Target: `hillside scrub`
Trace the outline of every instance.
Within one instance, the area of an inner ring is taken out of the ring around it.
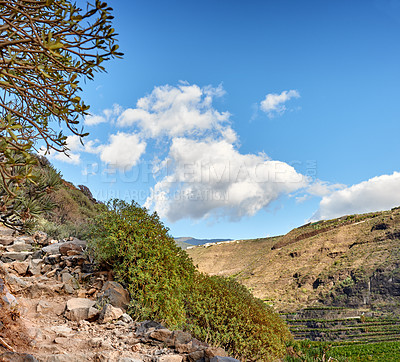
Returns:
[[[253,297],[247,289],[232,279],[220,277],[210,277],[198,272],[185,251],[179,248],[159,219],[156,213],[151,214],[134,202],[130,204],[119,200],[113,200],[107,204],[107,209],[95,218],[90,234],[90,248],[97,261],[112,268],[118,281],[124,284],[130,292],[131,299],[130,314],[137,319],[153,319],[161,322],[171,328],[181,328],[189,330],[193,335],[212,344],[221,346],[237,357],[249,360],[260,360],[267,361],[285,354],[285,342],[292,338],[284,321],[260,300]]]

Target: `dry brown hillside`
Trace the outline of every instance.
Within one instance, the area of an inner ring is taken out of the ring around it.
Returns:
[[[283,236],[251,240],[240,240],[234,242],[195,247],[187,250],[200,271],[214,275],[232,276],[252,290],[255,295],[272,305],[279,311],[292,311],[321,302],[332,305],[374,308],[390,308],[395,311],[400,302],[400,210],[396,208],[389,211],[358,215],[347,216],[337,219],[308,224],[295,229]]]

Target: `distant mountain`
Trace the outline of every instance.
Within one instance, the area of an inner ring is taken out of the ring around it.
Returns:
[[[196,246],[205,244],[210,243],[215,243],[227,241],[229,241],[232,239],[198,239],[191,237],[176,237],[178,238],[174,238],[178,246],[179,246],[183,249],[186,249],[191,246]]]

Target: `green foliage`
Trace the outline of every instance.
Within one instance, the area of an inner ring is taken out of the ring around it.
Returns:
[[[137,318],[156,319],[175,327],[182,326],[185,321],[185,307],[184,302],[188,286],[195,271],[194,267],[186,253],[176,246],[174,239],[168,235],[167,230],[161,223],[156,213],[149,215],[145,209],[134,203],[128,204],[122,201],[114,200],[108,204],[108,210],[98,216],[95,220],[91,234],[90,245],[98,260],[111,266],[116,274],[117,278],[126,284],[132,299],[131,313]]]
[[[130,204],[114,199],[94,221],[90,235],[90,248],[98,262],[108,264],[114,271],[118,280],[128,288],[132,299],[130,313],[138,319],[155,319],[172,328],[185,328],[198,338],[223,347],[235,356],[249,360],[269,361],[276,357],[283,356],[285,351],[285,342],[291,338],[287,327],[280,317],[260,300],[253,297],[247,289],[234,280],[220,277],[209,277],[198,272],[185,251],[176,246],[174,239],[168,235],[168,230],[161,223],[156,213],[151,214],[134,202]]]
[[[290,334],[284,322],[280,319],[279,315],[275,313],[259,299],[253,297],[248,289],[233,279],[216,276],[211,277],[198,273],[192,283],[187,303],[188,327],[198,338],[208,342],[220,344],[225,348],[234,353],[236,357],[246,358],[252,360],[269,360],[277,356],[282,356],[285,352],[285,342],[291,338]]]

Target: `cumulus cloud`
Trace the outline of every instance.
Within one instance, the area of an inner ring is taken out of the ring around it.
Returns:
[[[210,87],[200,87],[197,85],[189,85],[184,82],[175,87],[168,85],[156,87],[150,94],[138,100],[135,108],[126,109],[118,118],[117,125],[121,127],[138,126],[146,137],[154,137],[165,136],[174,137],[188,135],[200,134],[211,129],[215,128],[217,124],[221,124],[229,120],[230,114],[227,112],[220,112],[212,107],[212,100],[217,97],[221,97],[224,93],[222,86],[216,88]]]
[[[319,209],[313,217],[313,220],[329,219],[349,214],[370,212],[389,209],[396,206],[400,206],[400,172],[395,172],[391,175],[384,175],[375,177],[355,185],[336,191],[331,194],[323,197],[320,203]]]
[[[112,108],[103,110],[102,115],[97,115],[91,114],[85,117],[84,122],[85,126],[92,126],[97,125],[103,123],[109,122],[115,118],[115,117],[119,116],[122,111],[122,107],[118,104],[114,104]]]
[[[283,114],[287,109],[285,105],[286,102],[293,98],[298,98],[301,96],[297,90],[290,90],[288,91],[283,91],[282,93],[278,94],[275,93],[267,94],[264,100],[260,103],[260,107],[262,111],[266,112],[269,118],[273,118],[274,116]]]
[[[168,156],[161,165],[169,171],[155,186],[152,191],[152,195],[147,199],[146,206],[156,209],[162,216],[174,221],[188,217],[196,219],[218,215],[228,215],[231,219],[236,220],[246,215],[251,216],[281,196],[307,186],[307,181],[304,176],[296,172],[294,168],[283,162],[270,160],[265,154],[242,154],[230,143],[225,139],[214,139],[196,140],[184,138],[174,138]]]
[[[100,154],[100,160],[114,168],[129,170],[138,163],[146,148],[146,141],[141,141],[137,134],[132,134],[119,132],[116,134],[110,135],[108,144],[98,147],[97,149]]]

